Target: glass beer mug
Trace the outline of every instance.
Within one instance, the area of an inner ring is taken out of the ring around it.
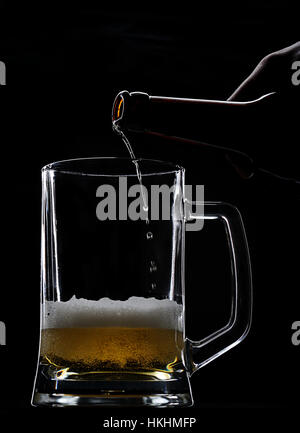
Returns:
[[[192,204],[184,196],[184,168],[170,163],[152,160],[137,160],[142,176],[142,184],[137,181],[136,166],[130,159],[116,158],[88,158],[51,163],[42,169],[41,298],[41,323],[39,357],[32,399],[32,405],[63,406],[114,405],[119,406],[191,406],[193,402],[190,386],[190,377],[197,370],[237,344],[245,337],[250,327],[252,302],[250,261],[245,233],[241,217],[236,207],[220,202],[204,202],[204,212],[192,213]],[[225,326],[200,341],[192,341],[185,334],[184,246],[185,231],[189,224],[202,224],[206,218],[223,222],[230,252],[232,284],[230,318]]]

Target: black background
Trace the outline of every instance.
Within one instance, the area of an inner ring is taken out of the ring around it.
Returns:
[[[295,9],[266,1],[223,5],[198,3],[158,4],[150,2],[139,9],[117,4],[55,6],[51,3],[24,3],[20,6],[12,2],[1,8],[0,60],[5,61],[7,69],[7,86],[0,86],[1,174],[2,279],[0,301],[0,318],[7,326],[7,345],[0,348],[1,381],[0,410],[11,414],[23,408],[22,416],[29,422],[37,419],[37,410],[49,427],[55,425],[54,419],[76,423],[89,416],[90,430],[100,430],[105,416],[136,417],[148,412],[153,416],[173,416],[174,411],[90,410],[59,412],[54,408],[52,413],[29,407],[37,357],[39,330],[40,183],[40,168],[48,162],[75,157],[96,156],[127,156],[125,148],[111,130],[111,105],[117,92],[124,89],[144,91],[154,95],[217,99],[227,99],[263,56],[299,40]],[[227,201],[237,205],[244,217],[253,267],[254,301],[253,326],[246,340],[237,347],[195,374],[191,380],[196,407],[176,412],[177,416],[210,417],[212,409],[222,411],[222,417],[229,417],[223,410],[249,408],[280,413],[284,409],[292,410],[299,402],[299,348],[291,344],[291,325],[299,316],[299,202],[288,191],[277,184],[242,180],[222,156],[194,148],[138,136],[131,139],[138,156],[169,160],[179,163],[187,168],[187,183],[205,184],[205,199]],[[189,328],[197,337],[196,298],[207,302],[212,316],[204,321],[208,332],[214,321],[214,296],[200,297],[199,292],[209,284],[219,287],[223,277],[215,274],[214,252],[200,253],[190,233],[187,240],[187,294],[191,299]],[[288,138],[298,145],[300,136],[294,129]],[[197,267],[203,260],[207,261],[200,279]]]

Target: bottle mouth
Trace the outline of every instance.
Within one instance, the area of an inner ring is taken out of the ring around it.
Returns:
[[[144,131],[148,120],[148,106],[150,98],[147,93],[139,92],[128,92],[127,90],[123,90],[117,94],[114,100],[112,110],[112,120],[113,124],[121,129],[132,131]]]
[[[124,91],[119,92],[115,98],[113,105],[112,112],[112,121],[115,122],[122,119],[123,118],[125,103],[125,99],[127,99],[130,95],[128,91],[124,90]]]

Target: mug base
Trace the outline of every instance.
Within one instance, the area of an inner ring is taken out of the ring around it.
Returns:
[[[174,394],[132,395],[111,394],[109,395],[85,395],[61,394],[57,393],[47,394],[36,392],[32,401],[33,406],[63,407],[90,406],[109,406],[113,407],[118,406],[136,407],[140,406],[165,407],[188,407],[193,405],[193,401],[190,394]]]
[[[193,400],[190,387],[189,378],[186,372],[163,374],[169,379],[165,380],[157,379],[158,374],[155,375],[144,372],[143,374],[129,373],[94,372],[86,374],[73,374],[69,377],[63,379],[61,374],[45,365],[39,365],[32,400],[32,406],[134,406],[150,406],[154,407],[193,406]]]

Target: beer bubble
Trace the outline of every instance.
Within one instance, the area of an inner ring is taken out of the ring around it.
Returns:
[[[153,233],[151,232],[147,232],[146,237],[148,240],[154,239],[153,238]]]

